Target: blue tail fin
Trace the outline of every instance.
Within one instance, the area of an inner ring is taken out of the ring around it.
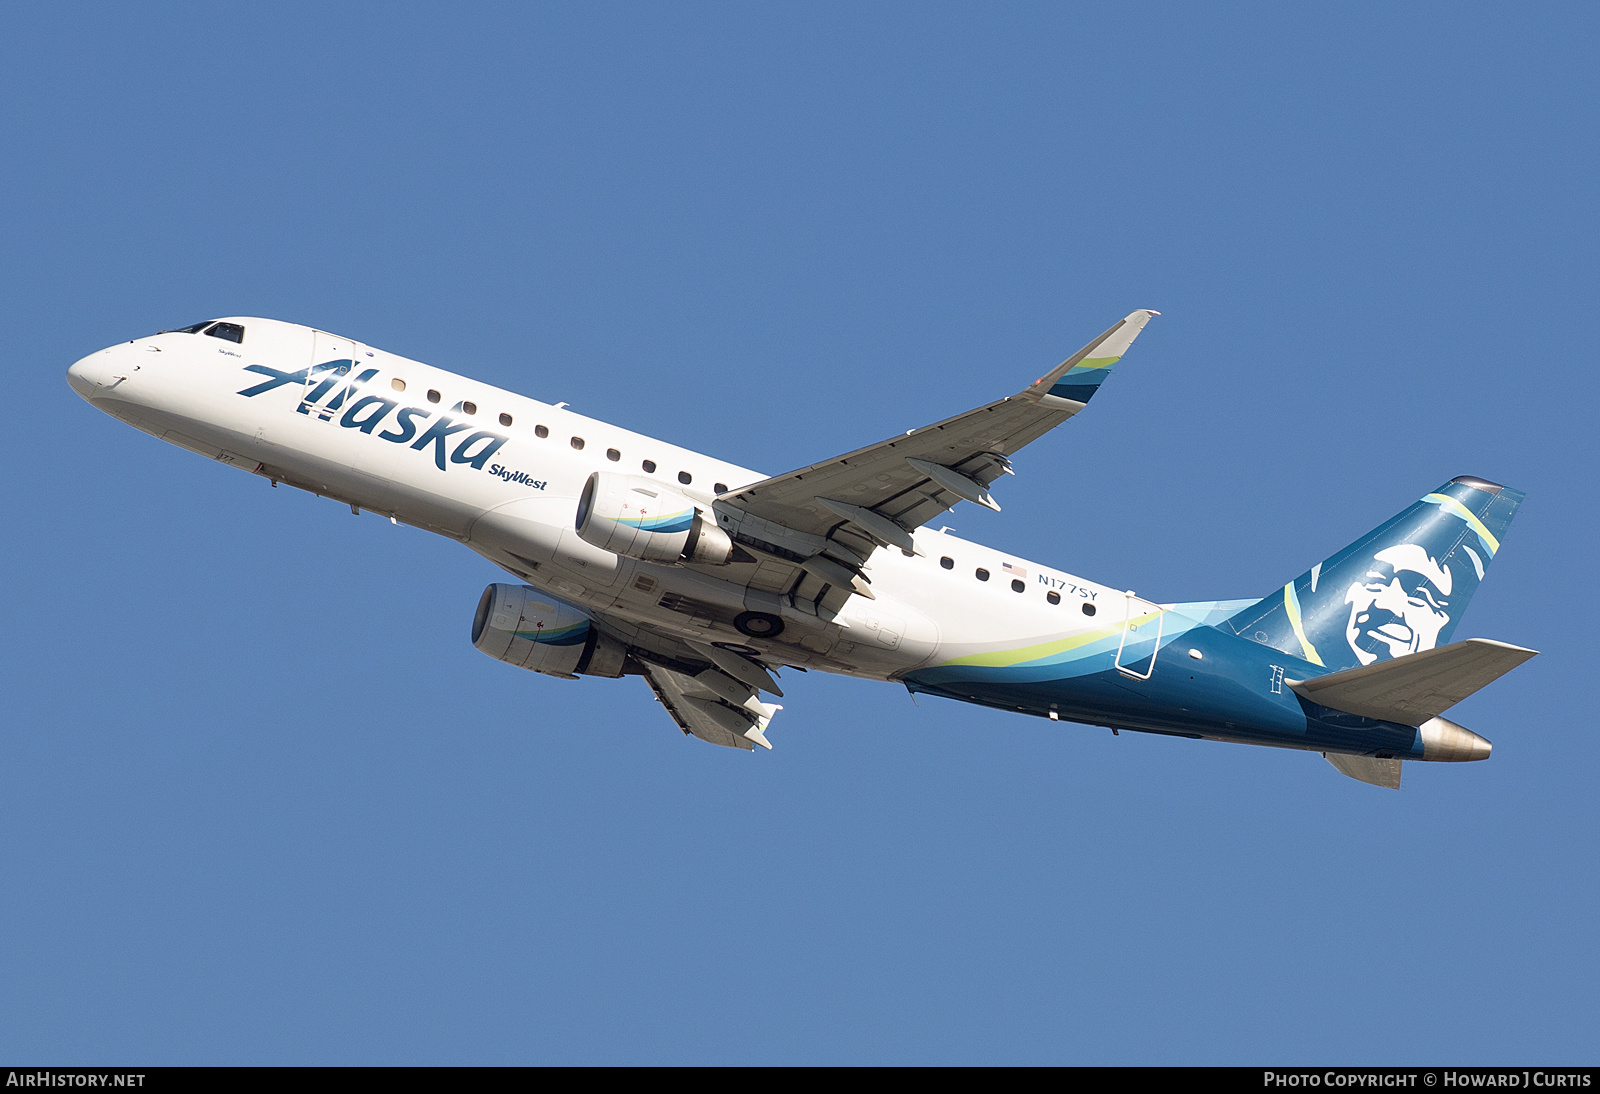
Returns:
[[[1268,596],[1217,625],[1221,628],[1331,670],[1351,668],[1445,644],[1495,554],[1524,494],[1519,491],[1469,476],[1453,479],[1367,535]]]

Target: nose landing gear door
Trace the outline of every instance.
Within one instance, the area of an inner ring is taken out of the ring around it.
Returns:
[[[1114,665],[1118,672],[1131,679],[1148,680],[1152,676],[1164,626],[1165,611],[1159,606],[1138,597],[1130,590],[1125,593],[1125,617]]]
[[[343,396],[357,356],[357,343],[319,331],[315,331],[311,361],[307,373],[302,399],[297,409],[298,413],[311,415],[325,421],[331,418],[345,400]]]

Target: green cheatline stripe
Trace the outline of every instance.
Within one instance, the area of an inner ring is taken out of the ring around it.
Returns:
[[[1092,370],[1109,368],[1120,360],[1120,356],[1100,358],[1085,358],[1063,375],[1068,375],[1080,369]]]
[[[550,629],[538,628],[527,630],[514,630],[509,632],[515,636],[532,641],[548,640],[553,637],[562,636],[569,636],[586,628],[589,624],[585,622],[564,627]]]
[[[1026,662],[1042,660],[1114,635],[1121,629],[1122,623],[1112,627],[1088,632],[1071,638],[1015,649],[966,656],[950,660],[934,667],[1006,667]],[[1137,626],[1154,619],[1161,615],[1159,611],[1135,617],[1129,621],[1129,626]]]
[[[690,514],[692,510],[687,509],[675,513],[656,516],[632,517],[617,517],[618,523],[642,527],[654,524],[668,523],[680,520]]]

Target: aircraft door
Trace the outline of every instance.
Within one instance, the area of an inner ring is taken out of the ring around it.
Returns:
[[[315,330],[311,359],[308,369],[302,399],[297,409],[299,413],[313,415],[323,420],[329,419],[337,408],[330,405],[330,398],[341,388],[351,372],[358,354],[358,345],[352,341]]]
[[[1125,615],[1114,665],[1118,672],[1132,679],[1147,680],[1152,676],[1163,630],[1165,612],[1160,606],[1144,600],[1130,590],[1125,593]]]

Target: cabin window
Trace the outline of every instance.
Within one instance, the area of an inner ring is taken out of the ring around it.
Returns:
[[[513,423],[512,415],[505,413],[501,413],[498,417],[499,424],[505,427],[510,427]]]
[[[1011,587],[1014,592],[1021,593],[1025,591],[1025,586],[1023,581],[1014,578],[1011,582]]]
[[[400,378],[393,378],[391,381],[391,388],[397,392],[404,392],[406,389],[406,382]]]
[[[1047,593],[1047,601],[1053,605],[1059,605],[1061,598],[1059,592],[1052,590]]]
[[[648,460],[643,460],[641,466],[645,472],[653,474],[657,469],[657,465],[654,461]]]
[[[470,401],[464,401],[461,406],[462,411],[468,415],[475,415],[477,411],[477,407],[475,403]]]
[[[584,438],[573,436],[570,441],[571,447],[576,450],[582,450],[585,446]]]
[[[1082,606],[1083,613],[1087,616],[1092,616],[1096,614],[1096,605],[1086,602]]]
[[[534,430],[535,436],[542,439],[548,437],[549,431],[547,427],[541,424],[542,425],[536,425]]]
[[[441,395],[439,391],[430,389],[427,393],[426,397],[429,402],[437,404],[441,401]]]
[[[692,481],[692,475],[688,472],[684,471],[680,471],[677,476],[679,482],[686,485],[690,484]]]
[[[975,571],[976,578],[981,581],[988,581],[990,577],[990,574],[988,570],[984,568],[977,568]]]
[[[723,483],[714,483],[714,493],[718,495],[725,494],[728,490],[727,485]]]
[[[241,344],[244,340],[245,329],[241,324],[218,322],[204,333],[210,336]]]
[[[615,462],[620,460],[621,456],[620,451],[614,448],[609,448],[606,453],[606,456],[609,461]]]
[[[954,561],[952,557],[944,556],[946,557],[941,557],[940,562],[941,567],[947,570],[953,569],[954,565]]]

